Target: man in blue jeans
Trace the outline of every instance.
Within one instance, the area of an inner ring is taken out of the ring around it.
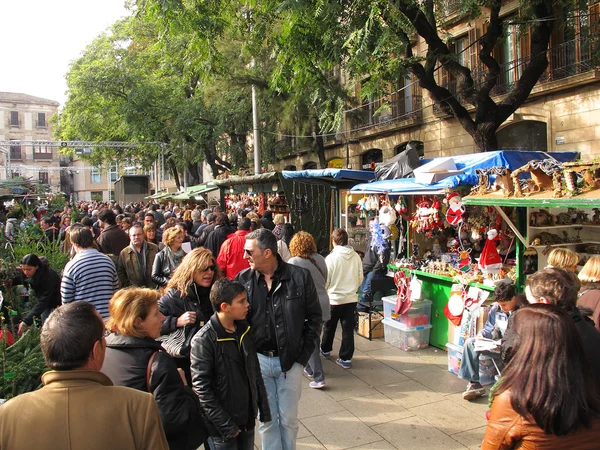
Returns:
[[[466,339],[463,349],[463,353],[459,373],[459,377],[469,381],[467,388],[462,394],[462,398],[469,401],[485,395],[486,391],[480,383],[479,374],[479,358],[481,354],[487,354],[500,360],[500,348],[498,345],[498,352],[479,352],[475,350],[475,345],[477,340],[483,338],[497,340],[499,344],[501,338],[506,330],[509,316],[517,309],[517,301],[514,286],[508,282],[501,282],[496,285],[493,296],[496,302],[490,309],[487,320],[483,328],[480,332],[477,337]]]
[[[236,278],[245,288],[250,308],[247,320],[251,325],[273,421],[266,423],[260,422],[259,427],[263,450],[295,450],[299,426],[298,405],[302,391],[302,372],[315,347],[322,318],[321,308],[314,283],[308,270],[285,263],[277,253],[277,241],[273,233],[266,229],[259,229],[247,235],[244,247],[244,257],[251,267],[239,273]]]

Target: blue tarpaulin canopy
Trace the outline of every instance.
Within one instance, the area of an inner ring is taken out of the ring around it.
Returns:
[[[451,176],[433,184],[416,183],[414,178],[409,178],[390,180],[385,180],[358,184],[351,189],[352,192],[399,194],[405,193],[416,194],[423,194],[443,193],[446,188],[453,188],[461,184],[475,186],[478,182],[478,178],[475,172],[478,169],[486,169],[499,166],[508,168],[513,171],[533,160],[540,160],[553,158],[561,162],[572,161],[580,156],[578,152],[555,152],[525,151],[492,151],[490,152],[452,156],[458,170],[462,169],[463,173]],[[435,159],[422,160],[423,165]]]
[[[285,170],[281,172],[282,177],[286,179],[315,178],[331,178],[342,181],[343,180],[368,181],[375,179],[375,175],[373,171],[368,171],[344,169],[339,169],[329,168],[327,169],[317,169],[293,171],[287,171]]]

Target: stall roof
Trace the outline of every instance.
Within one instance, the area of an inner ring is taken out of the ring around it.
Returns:
[[[500,166],[515,170],[532,160],[553,158],[561,162],[571,161],[579,157],[579,152],[550,152],[528,151],[505,151],[501,150],[482,153],[452,156],[457,168],[463,171],[463,173],[449,177],[431,185],[416,183],[414,178],[376,181],[371,183],[363,183],[353,187],[351,192],[377,193],[400,194],[404,193],[417,194],[428,194],[443,193],[445,189],[453,188],[461,184],[474,185],[478,184],[478,178],[475,172],[478,169],[485,169]],[[422,161],[422,164],[428,163],[436,158]]]
[[[218,189],[218,187],[213,181],[209,181],[209,182],[185,188],[181,192],[174,194],[173,199],[178,200],[186,200],[198,196],[203,193],[212,191]]]
[[[326,168],[328,169],[313,169],[309,170],[287,171],[285,170],[281,172],[283,178],[288,179],[317,178],[333,179],[343,181],[343,180],[366,181],[375,180],[375,175],[373,171],[368,171],[344,169]]]
[[[529,207],[556,208],[596,208],[600,207],[600,190],[595,189],[573,197],[553,198],[551,191],[545,191],[533,193],[526,197],[506,197],[500,191],[482,195],[470,195],[463,197],[462,201],[466,205],[496,206]]]
[[[217,187],[223,187],[241,184],[267,182],[279,179],[278,178],[278,172],[268,172],[262,174],[249,176],[233,177],[221,180],[215,180],[214,183]]]

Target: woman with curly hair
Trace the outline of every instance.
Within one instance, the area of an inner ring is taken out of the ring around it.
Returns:
[[[201,247],[195,249],[186,256],[173,274],[166,287],[166,293],[159,301],[159,310],[165,317],[161,330],[161,335],[167,335],[185,326],[190,333],[195,334],[210,318],[214,312],[209,298],[210,290],[215,281],[221,277],[221,271],[212,254],[208,249]],[[189,353],[186,357],[175,359],[179,367],[183,369],[189,382],[191,382],[190,363]]]
[[[330,319],[330,310],[329,297],[325,288],[328,272],[326,263],[324,258],[316,252],[317,250],[315,241],[312,235],[304,231],[300,231],[294,235],[291,240],[289,249],[292,256],[287,263],[307,269],[310,272],[316,288],[322,312],[323,323]],[[321,325],[316,342],[315,348],[304,370],[305,374],[310,378],[313,378],[309,385],[311,388],[320,389],[325,386],[325,380],[320,355],[320,338],[322,327]]]
[[[185,236],[184,232],[180,229],[176,227],[172,227],[164,231],[162,240],[164,247],[156,256],[153,266],[152,275],[152,281],[157,285],[161,287],[166,286],[171,276],[182,261],[185,255],[185,253],[181,247]]]

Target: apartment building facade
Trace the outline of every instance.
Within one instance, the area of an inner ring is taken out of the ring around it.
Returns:
[[[52,139],[52,126],[49,119],[57,113],[59,103],[55,101],[20,93],[0,92],[0,141],[15,141],[15,144],[0,148],[2,164],[0,171],[0,179],[8,179],[18,177],[22,177],[50,185],[52,190],[56,192],[60,190],[60,170],[58,149],[46,143]],[[30,145],[21,145],[18,141],[32,141]],[[39,144],[34,143],[39,140]]]
[[[597,39],[591,36],[599,31],[600,3],[596,0],[577,10],[567,11],[556,22],[547,53],[549,65],[526,101],[498,130],[498,148],[506,150],[580,151],[583,159],[590,160],[600,156],[600,148],[595,144],[600,135],[600,73],[593,60],[594,46]],[[364,102],[361,106],[346,112],[344,130],[349,130],[326,143],[326,156],[330,167],[350,167],[354,169],[370,169],[376,163],[389,159],[404,150],[410,141],[425,158],[473,153],[477,151],[473,139],[453,117],[446,115],[413,78],[408,77],[397,85],[391,94]],[[489,12],[484,10],[480,18],[468,21],[461,17],[458,0],[450,0],[446,3],[445,26],[450,47],[460,63],[471,70],[476,84],[485,74],[477,56],[478,49],[477,42],[486,30]],[[507,38],[496,46],[493,55],[501,66],[501,73],[492,94],[498,101],[514,88],[530,57],[530,37],[526,27],[516,19],[509,27]],[[318,160],[316,155],[300,150],[279,161],[275,168],[297,170],[316,167]],[[509,23],[516,16],[519,1],[505,1],[499,15]],[[456,81],[441,67],[437,72],[438,82],[453,93],[457,92]],[[413,52],[420,55],[426,55],[427,45],[421,37],[414,35]]]

